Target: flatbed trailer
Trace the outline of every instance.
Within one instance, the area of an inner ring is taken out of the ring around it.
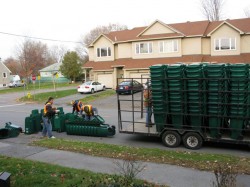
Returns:
[[[120,133],[135,134],[142,134],[148,136],[156,136],[161,138],[164,145],[170,147],[178,147],[182,142],[187,149],[200,149],[204,141],[211,142],[221,142],[233,144],[244,144],[250,146],[250,78],[241,77],[232,79],[231,77],[198,77],[171,77],[164,75],[164,78],[157,76],[151,74],[151,78],[133,78],[142,82],[152,82],[152,92],[153,113],[152,117],[153,123],[152,127],[146,127],[146,112],[143,106],[143,93],[144,89],[139,93],[128,95],[117,95],[118,111],[118,128]],[[165,85],[162,89],[155,85],[159,85],[158,81]],[[197,89],[193,85],[189,88],[190,83],[197,84]],[[176,87],[171,88],[170,83],[172,82]],[[160,100],[161,94],[164,95],[164,99]],[[181,89],[177,88],[179,81]],[[233,91],[232,88],[238,88]],[[244,89],[241,89],[243,84]],[[170,99],[171,96],[175,99]],[[193,99],[194,96],[198,98]],[[196,112],[189,112],[192,110]]]

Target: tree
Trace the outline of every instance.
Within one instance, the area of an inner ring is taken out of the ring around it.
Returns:
[[[249,6],[244,9],[244,10],[246,17],[250,18],[250,6]]]
[[[100,34],[107,34],[112,31],[117,31],[126,30],[127,28],[127,26],[126,25],[114,24],[110,24],[107,26],[99,26],[93,29],[84,37],[83,42],[85,46],[87,46],[91,44]]]
[[[21,70],[20,65],[18,62],[18,61],[11,57],[7,58],[4,62],[4,63],[12,73],[12,74],[17,75],[21,74],[20,73],[20,68]]]
[[[67,52],[64,57],[62,63],[61,67],[60,65],[60,70],[63,75],[68,78],[72,81],[75,81],[77,77],[81,75],[82,71],[81,66],[82,68],[82,63],[80,63],[79,58],[79,57],[75,51],[71,51],[73,52]]]
[[[32,74],[36,75],[40,69],[41,69],[53,63],[55,63],[51,57],[48,50],[47,45],[40,42],[36,42],[31,40],[25,40],[17,49],[17,60],[20,66],[20,74],[22,77],[26,77],[28,83],[29,78]]]
[[[201,4],[201,11],[203,15],[204,15],[207,20],[212,21],[217,21],[221,20],[223,16],[222,11],[224,4],[224,0],[200,0]]]

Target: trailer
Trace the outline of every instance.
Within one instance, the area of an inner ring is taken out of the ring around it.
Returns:
[[[150,90],[152,91],[151,97],[153,114],[152,116],[153,126],[146,127],[145,119],[146,113],[143,103],[144,99],[143,94],[144,89],[139,93],[128,95],[117,95],[118,111],[118,127],[120,133],[137,134],[143,134],[147,136],[156,136],[161,138],[164,145],[168,147],[177,147],[182,143],[187,149],[200,149],[204,141],[217,142],[222,142],[234,144],[245,144],[250,146],[250,66],[247,64],[220,64],[199,63],[186,65],[184,64],[162,65],[150,66],[150,78],[135,78],[141,82],[151,82]]]

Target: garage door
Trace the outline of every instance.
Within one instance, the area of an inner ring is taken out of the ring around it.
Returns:
[[[150,78],[150,75],[147,73],[130,73],[130,78],[134,78],[133,79],[138,81],[139,82],[143,84],[147,82],[147,78]]]
[[[97,75],[98,82],[102,83],[106,85],[106,88],[113,88],[113,74],[101,74]]]

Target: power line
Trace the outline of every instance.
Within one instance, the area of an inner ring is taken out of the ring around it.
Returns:
[[[60,40],[52,39],[41,38],[39,37],[34,37],[22,35],[10,33],[2,32],[0,30],[0,34],[11,35],[12,36],[21,37],[33,39],[42,40],[50,41],[57,42],[73,43],[80,43],[81,45],[81,42],[71,41]]]

